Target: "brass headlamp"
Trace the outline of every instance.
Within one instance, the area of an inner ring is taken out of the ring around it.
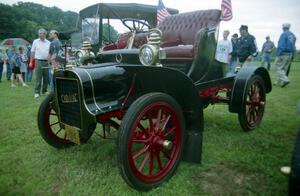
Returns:
[[[159,64],[159,51],[160,47],[161,39],[162,32],[158,29],[152,29],[151,31],[150,29],[149,35],[148,44],[143,45],[140,50],[139,54],[139,58],[141,63],[146,66],[157,65]]]

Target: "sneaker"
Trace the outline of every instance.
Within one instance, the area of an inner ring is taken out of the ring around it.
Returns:
[[[11,84],[11,88],[12,86],[13,88],[17,86],[15,84]]]
[[[285,175],[290,175],[291,171],[291,167],[287,166],[284,166],[280,168],[281,173]]]
[[[34,98],[38,98],[39,96],[38,92],[37,94],[36,92],[34,95]]]
[[[284,81],[281,86],[281,88],[282,88],[289,84],[291,82],[287,81]]]
[[[28,87],[29,86],[25,83],[24,82],[22,86],[24,87]]]

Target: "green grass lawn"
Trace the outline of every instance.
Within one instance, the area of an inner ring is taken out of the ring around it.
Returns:
[[[150,195],[286,195],[288,178],[279,172],[280,166],[289,165],[297,129],[300,124],[300,118],[296,111],[296,105],[300,97],[300,63],[294,63],[290,75],[291,83],[284,88],[274,87],[271,93],[267,95],[266,111],[262,124],[257,130],[247,133],[243,132],[239,126],[236,114],[229,113],[226,105],[209,106],[205,111],[205,126],[202,164],[191,164],[182,162],[174,176],[160,187],[143,194]],[[44,97],[34,100],[33,95],[33,86],[31,82],[28,88],[24,87],[11,88],[9,82],[5,81],[0,84],[0,195],[114,195],[139,195],[142,194],[130,188],[122,179],[118,172],[115,153],[116,149],[115,142],[111,140],[104,140],[94,134],[87,144],[62,150],[55,149],[44,142],[39,134],[37,126],[37,113],[39,105]],[[271,70],[272,81],[275,79],[275,71]]]

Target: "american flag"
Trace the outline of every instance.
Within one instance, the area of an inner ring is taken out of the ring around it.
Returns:
[[[226,21],[227,21],[231,20],[233,16],[232,11],[232,9],[231,0],[222,0],[221,7],[221,20]]]
[[[163,3],[162,0],[159,0],[158,4],[157,13],[157,23],[159,23],[163,21],[167,16],[170,16],[169,12],[168,12]]]

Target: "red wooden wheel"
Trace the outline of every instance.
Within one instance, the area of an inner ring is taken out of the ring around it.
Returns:
[[[49,94],[45,99],[40,106],[38,114],[38,125],[39,131],[43,139],[50,145],[56,148],[65,148],[73,145],[75,144],[66,139],[66,134],[65,130],[60,127],[59,122],[58,116],[56,112],[52,107],[51,104],[53,101],[53,94]],[[80,139],[82,143],[86,142],[91,136],[93,132],[92,129],[84,139],[80,134]]]
[[[243,109],[242,107],[242,112],[239,113],[239,120],[240,124],[244,131],[249,131],[255,129],[260,123],[263,117],[266,99],[266,92],[264,82],[262,78],[258,75],[253,75],[255,76],[252,76],[248,83],[244,100]]]
[[[133,187],[139,190],[147,190],[160,184],[172,176],[180,160],[184,138],[183,119],[181,109],[173,98],[165,94],[159,93],[152,93],[141,97],[131,105],[121,124],[118,142],[118,161],[121,174],[126,182]]]
[[[50,104],[48,104],[46,110],[44,114],[44,125],[47,130],[48,134],[55,140],[56,140],[60,143],[65,144],[69,144],[72,142],[66,139],[66,131],[60,127],[59,122],[58,116],[56,112],[52,108]]]

